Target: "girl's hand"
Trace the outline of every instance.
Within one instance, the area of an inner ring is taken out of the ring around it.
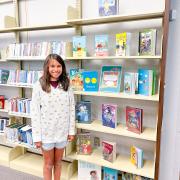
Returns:
[[[39,142],[35,142],[36,149],[37,148],[41,148],[42,146],[42,142],[40,140]]]
[[[73,141],[75,137],[74,135],[68,135],[68,141]]]

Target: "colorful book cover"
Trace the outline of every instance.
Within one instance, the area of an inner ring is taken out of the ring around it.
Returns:
[[[73,39],[73,57],[85,57],[87,52],[86,45],[86,36],[74,36]]]
[[[95,56],[108,56],[108,35],[95,35]]]
[[[0,83],[3,84],[7,84],[7,83],[9,76],[9,70],[7,70],[1,69],[0,72]]]
[[[149,96],[153,95],[152,94],[153,86],[153,70],[145,69],[139,69],[138,72],[138,93],[142,95]]]
[[[116,34],[116,56],[126,56],[130,55],[130,47],[131,33],[125,32],[121,33]]]
[[[104,175],[103,180],[118,180],[118,170],[113,169],[105,167],[102,169],[104,170],[103,175]]]
[[[92,122],[91,117],[91,102],[89,101],[81,101],[77,103],[75,108],[76,110],[76,121],[77,119],[79,123],[90,123]]]
[[[126,125],[128,130],[138,134],[142,133],[142,129],[143,115],[143,110],[139,108],[136,108],[127,106],[126,109]]]
[[[121,78],[122,71],[122,67],[120,66],[103,66],[101,72],[100,85],[99,90],[105,92],[120,92]]]
[[[87,133],[81,133],[77,134],[77,138],[76,145],[77,154],[87,155],[92,153],[92,147],[91,136],[89,132],[85,132]]]
[[[70,69],[70,83],[73,90],[78,90],[76,91],[80,90],[79,91],[83,90],[83,73],[81,69],[75,68],[77,69]]]
[[[97,149],[98,148],[100,147],[100,138],[96,136],[95,135],[94,140],[93,146],[94,145],[93,147]]]
[[[131,156],[130,160],[131,158],[131,163],[136,166],[137,166],[138,159],[137,155],[136,148],[135,146],[132,146],[130,150],[131,152],[130,151]]]
[[[108,160],[106,161],[113,162],[116,158],[116,144],[115,142],[103,141],[102,142],[102,153],[103,159]]]
[[[98,72],[96,71],[84,71],[83,74],[83,90],[86,91],[98,91]]]
[[[116,128],[117,124],[117,105],[111,104],[102,104],[102,122],[103,126],[111,127],[112,128]]]
[[[122,180],[135,180],[133,178],[133,174],[125,172],[122,172]]]
[[[99,16],[104,16],[117,15],[118,13],[119,8],[118,7],[118,0],[98,0],[99,12]]]
[[[102,175],[101,172],[101,166],[99,166],[95,164],[90,163],[79,160],[78,161],[78,180],[101,180]]]
[[[136,90],[136,84],[137,80],[134,78],[136,78],[135,73],[127,72],[125,72],[124,75],[124,93],[129,94],[135,94]]]
[[[156,36],[157,32],[156,29],[149,29],[147,30],[146,30],[139,32],[139,55],[151,55],[151,56],[155,55],[156,51]]]

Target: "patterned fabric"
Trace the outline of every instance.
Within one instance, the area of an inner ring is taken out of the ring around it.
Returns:
[[[51,92],[47,93],[43,91],[39,82],[38,82],[34,84],[32,96],[31,111],[32,129],[33,141],[36,142],[41,141],[44,143],[54,143],[59,142],[66,141],[68,135],[74,135],[75,133],[75,109],[74,96],[73,92],[71,88],[66,92],[61,88],[53,88],[51,85]]]

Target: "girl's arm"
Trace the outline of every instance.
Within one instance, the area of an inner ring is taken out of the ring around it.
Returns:
[[[37,86],[38,84],[36,83],[33,88],[32,96],[31,107],[31,117],[32,133],[33,141],[36,142],[40,142],[41,140],[41,123],[40,106],[40,91],[39,86]]]

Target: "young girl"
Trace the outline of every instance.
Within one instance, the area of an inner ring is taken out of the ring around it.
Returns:
[[[72,91],[69,86],[69,80],[67,76],[66,69],[65,65],[62,58],[56,54],[49,54],[44,63],[43,71],[43,75],[38,82],[34,85],[33,89],[32,98],[31,110],[32,122],[32,130],[33,140],[37,148],[41,148],[42,150],[44,161],[43,172],[44,180],[52,180],[52,169],[54,169],[54,180],[59,180],[61,173],[61,162],[63,154],[64,149],[68,141],[72,141],[74,139],[75,129],[75,113],[74,96]]]

